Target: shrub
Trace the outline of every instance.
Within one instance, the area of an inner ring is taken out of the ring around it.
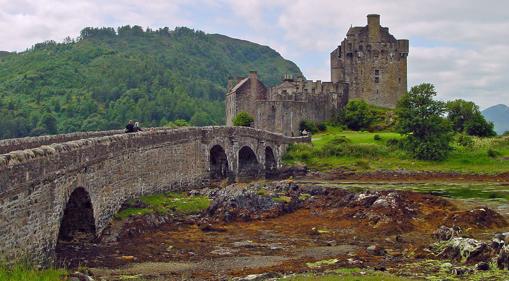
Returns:
[[[487,155],[492,158],[496,158],[502,155],[502,153],[492,148],[489,148],[487,152]]]
[[[373,141],[378,141],[382,140],[381,136],[377,134],[375,134],[373,138],[375,140]]]
[[[391,138],[387,140],[386,143],[387,146],[394,148],[398,147],[398,149],[401,145],[401,141],[399,139]]]
[[[482,137],[489,137],[496,136],[496,132],[494,130],[494,124],[491,122],[486,121],[486,119],[480,114],[475,116],[470,120],[465,123],[465,131],[470,135]]]
[[[361,100],[352,100],[345,106],[344,111],[344,122],[350,129],[355,130],[367,130],[371,125],[375,119],[374,112],[366,102]]]
[[[241,126],[250,127],[253,122],[254,122],[254,118],[246,112],[240,112],[234,117],[233,121],[233,125],[236,126]]]
[[[300,122],[299,127],[300,131],[306,130],[307,131],[311,133],[322,132],[320,131],[325,131],[327,127],[326,127],[325,123],[321,122],[317,122],[306,120],[304,120]]]
[[[474,142],[473,138],[467,135],[462,134],[458,136],[458,141],[457,141],[460,146],[467,147],[473,147],[474,143]]]

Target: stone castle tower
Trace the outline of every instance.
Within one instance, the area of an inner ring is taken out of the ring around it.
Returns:
[[[404,39],[397,39],[389,33],[389,28],[380,26],[380,16],[371,13],[368,17],[368,25],[363,27],[352,27],[347,31],[347,36],[342,42],[340,46],[331,53],[331,82],[344,82],[349,84],[349,99],[361,99],[371,104],[383,107],[394,108],[398,100],[407,90],[407,58],[409,50],[409,41]]]
[[[258,79],[256,71],[251,72],[249,76],[228,81],[226,100],[226,120],[227,126],[232,126],[234,117],[240,112],[245,111],[255,118],[254,127],[288,135],[299,136],[299,122],[306,120],[321,122],[331,119],[338,110],[350,99],[360,99],[377,106],[389,108],[394,108],[398,100],[407,91],[407,57],[409,49],[409,40],[398,40],[390,34],[388,28],[380,26],[380,15],[368,15],[368,25],[363,27],[351,27],[341,45],[331,53],[331,82],[313,81],[306,80],[301,77],[294,79],[288,75],[280,85],[268,88]]]

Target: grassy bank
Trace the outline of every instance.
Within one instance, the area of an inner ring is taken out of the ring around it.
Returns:
[[[17,264],[10,267],[0,264],[0,280],[3,281],[55,281],[64,280],[65,276],[67,275],[67,271],[63,269],[46,269],[42,270],[34,269],[33,267],[22,264]]]
[[[416,160],[409,156],[400,146],[401,135],[391,132],[364,132],[346,131],[333,127],[328,127],[327,131],[315,134],[312,138],[312,144],[300,144],[292,145],[285,157],[285,163],[290,164],[302,163],[313,169],[324,171],[337,168],[344,168],[359,171],[386,170],[430,171],[445,172],[476,173],[496,174],[509,171],[509,137],[480,138],[474,137],[468,138],[468,142],[457,137],[451,144],[452,148],[447,159],[441,162]]]
[[[206,196],[189,196],[183,193],[174,193],[170,192],[166,193],[144,196],[137,199],[130,200],[127,204],[127,208],[123,209],[115,215],[115,219],[124,219],[130,216],[141,215],[153,213],[165,214],[167,213],[174,212],[182,214],[191,214],[200,212],[208,208],[210,201]]]
[[[335,281],[399,281],[416,280],[414,279],[408,279],[396,276],[389,273],[382,272],[355,268],[345,268],[327,272],[329,273],[309,274],[303,274],[279,279],[279,281]]]

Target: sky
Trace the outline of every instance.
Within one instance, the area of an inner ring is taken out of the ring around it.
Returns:
[[[397,39],[410,39],[410,53],[408,59],[408,87],[424,82],[434,83],[439,99],[446,100],[460,98],[476,102],[482,109],[500,103],[509,104],[509,92],[505,84],[509,81],[509,1],[495,0],[476,1],[472,0],[359,0],[353,1],[331,0],[187,0],[36,0],[0,0],[0,50],[20,52],[39,42],[47,40],[61,41],[68,36],[75,38],[84,27],[116,27],[124,25],[138,25],[151,28],[185,26],[210,33],[217,33],[270,46],[286,58],[296,63],[308,79],[330,81],[329,53],[344,39],[349,26],[366,26],[366,14],[381,14],[381,26],[386,26]]]

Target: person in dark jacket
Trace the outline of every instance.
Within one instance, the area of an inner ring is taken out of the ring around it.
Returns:
[[[127,133],[131,133],[136,132],[135,129],[134,124],[132,120],[129,120],[129,121],[126,127],[125,132]]]

